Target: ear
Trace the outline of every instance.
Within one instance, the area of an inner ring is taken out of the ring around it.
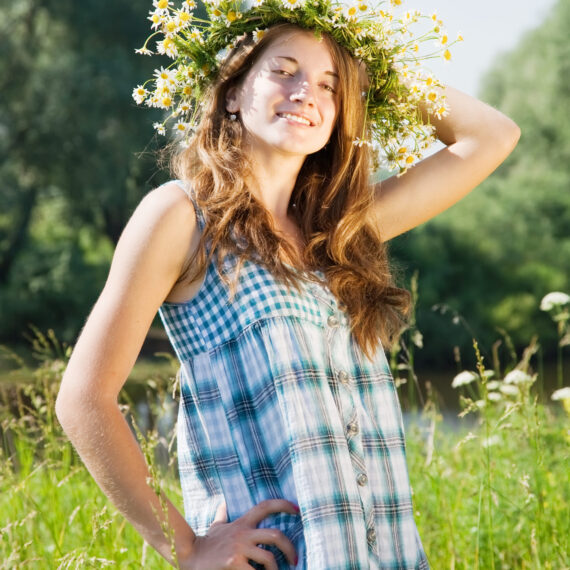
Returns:
[[[235,113],[239,111],[239,88],[236,86],[232,86],[226,94],[225,101],[226,110],[230,113]]]

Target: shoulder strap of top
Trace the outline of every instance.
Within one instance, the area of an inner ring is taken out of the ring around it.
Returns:
[[[194,208],[198,224],[201,231],[205,228],[205,217],[202,211],[199,207],[196,200],[192,186],[188,182],[181,180],[173,180],[174,184],[175,183],[184,191],[191,202]]]

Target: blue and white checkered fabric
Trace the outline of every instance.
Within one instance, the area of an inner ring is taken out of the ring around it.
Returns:
[[[328,288],[307,279],[300,292],[281,285],[264,267],[247,261],[241,270],[238,289],[233,301],[212,261],[198,296],[186,303],[164,303],[159,312],[181,364],[181,398],[178,426],[179,466],[187,521],[198,534],[207,532],[220,502],[226,501],[229,521],[237,519],[261,500],[281,497],[298,504],[302,515],[276,514],[265,519],[260,526],[278,528],[292,540],[299,556],[297,570],[427,569],[428,565],[414,521],[405,454],[403,426],[396,390],[382,348],[371,362],[362,353],[350,334],[348,318]],[[280,569],[290,568],[283,555],[273,548]],[[203,216],[197,211],[198,221],[203,228]]]

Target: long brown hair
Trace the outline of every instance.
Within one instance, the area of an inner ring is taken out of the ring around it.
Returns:
[[[225,256],[234,253],[239,259],[238,268],[245,259],[254,259],[265,266],[278,279],[291,286],[298,286],[300,273],[283,260],[294,261],[295,266],[323,272],[330,290],[347,308],[354,337],[368,357],[377,349],[379,340],[388,345],[401,328],[410,303],[409,293],[395,286],[389,267],[387,251],[377,227],[370,223],[367,213],[373,202],[373,188],[369,181],[369,152],[367,146],[353,144],[366,127],[364,103],[362,97],[365,75],[362,65],[332,39],[323,33],[339,75],[339,113],[330,141],[320,150],[306,157],[297,179],[289,205],[289,216],[299,225],[305,244],[302,254],[276,231],[269,213],[244,183],[251,167],[243,144],[243,128],[240,120],[231,120],[226,110],[226,95],[233,86],[237,86],[270,43],[284,35],[300,29],[290,24],[278,24],[269,29],[259,43],[244,38],[229,55],[204,103],[198,128],[187,149],[172,156],[172,170],[177,177],[191,181],[196,200],[206,217],[206,225],[193,264],[194,270],[182,278],[194,279],[201,275],[215,252],[218,268]],[[210,253],[206,255],[206,242]]]

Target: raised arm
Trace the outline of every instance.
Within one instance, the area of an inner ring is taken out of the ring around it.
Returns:
[[[379,225],[383,237],[386,241],[419,225],[445,210],[465,196],[499,166],[515,147],[520,135],[520,130],[514,122],[492,107],[451,87],[446,87],[446,93],[451,110],[448,116],[440,120],[429,118],[436,129],[436,136],[447,147],[421,161],[402,176],[394,176],[375,185],[375,204],[371,211],[372,222]]]
[[[56,405],[58,419],[97,483],[145,539],[172,563],[170,544],[161,529],[158,517],[163,517],[159,500],[147,483],[148,471],[141,451],[117,405],[117,397],[136,359],[157,310],[177,280],[197,231],[191,204],[180,188],[172,184],[152,192],[144,198],[124,230],[117,247],[107,282],[91,313],[75,347],[63,379]],[[179,512],[168,502],[169,525],[174,531],[178,558],[185,559],[192,545],[194,534]]]

